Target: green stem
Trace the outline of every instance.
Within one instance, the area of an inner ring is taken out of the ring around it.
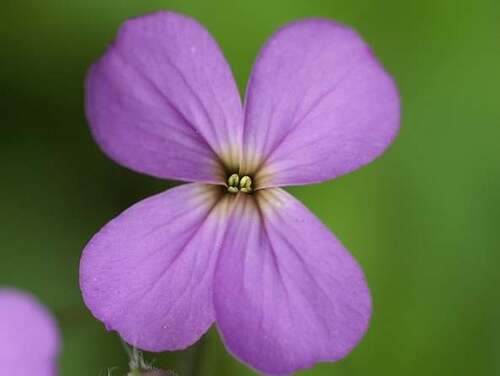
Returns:
[[[141,370],[145,370],[147,367],[143,359],[142,352],[134,347],[131,348],[120,336],[120,340],[129,358],[129,365],[130,371],[127,376],[141,376]]]

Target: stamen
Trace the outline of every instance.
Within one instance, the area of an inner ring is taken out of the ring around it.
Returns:
[[[229,187],[235,187],[237,188],[239,184],[239,175],[236,173],[234,173],[228,178],[227,183]]]
[[[239,185],[241,192],[248,193],[250,193],[252,190],[252,179],[248,176],[243,176],[240,181],[239,184]]]
[[[252,180],[249,176],[245,176],[241,177],[236,173],[234,173],[228,177],[227,182],[227,189],[229,193],[236,193],[240,192],[247,193],[252,193],[252,184],[253,184]]]

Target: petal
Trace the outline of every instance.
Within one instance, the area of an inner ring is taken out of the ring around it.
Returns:
[[[57,358],[59,351],[59,335],[56,323],[52,315],[31,296],[25,293],[8,288],[0,288],[0,356],[1,372],[6,375],[27,376],[39,375],[44,376],[53,376],[57,374]]]
[[[214,321],[212,294],[213,272],[222,234],[226,223],[224,214],[228,204],[220,199],[220,187],[194,183],[177,187],[137,203],[106,225],[89,243],[84,250],[80,267],[80,284],[84,300],[96,318],[104,322],[108,330],[116,330],[128,343],[144,350],[157,351],[182,349],[196,342]]]
[[[294,23],[283,28],[272,37],[262,50],[255,64],[249,84],[245,106],[245,170],[255,170],[262,165],[257,178],[261,187],[311,183],[327,180],[352,171],[370,162],[382,153],[395,137],[399,126],[399,98],[394,82],[377,61],[368,47],[355,31],[328,20],[313,19]]]
[[[242,131],[242,109],[240,97],[229,67],[217,44],[206,30],[193,19],[174,13],[160,12],[124,22],[116,40],[101,59],[91,69],[86,80],[86,112],[94,137],[102,149],[114,160],[134,170],[162,178],[209,182],[220,182],[220,164],[239,159],[233,153],[238,153]]]
[[[362,272],[358,264],[326,227],[299,202],[281,189],[269,189],[257,192],[256,199],[239,200],[233,212],[216,269],[214,287],[214,300],[217,324],[227,347],[239,359],[260,371],[276,375],[287,374],[296,370],[311,367],[315,362],[337,360],[347,355],[359,341],[367,329],[371,313],[371,297]]]

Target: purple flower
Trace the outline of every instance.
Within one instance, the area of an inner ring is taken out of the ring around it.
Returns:
[[[194,343],[215,322],[226,346],[237,358],[263,373],[284,374],[324,361],[335,361],[347,355],[360,340],[368,326],[371,313],[371,298],[362,270],[345,248],[313,214],[279,186],[317,183],[348,173],[378,157],[396,136],[399,124],[399,100],[395,85],[356,32],[332,21],[317,19],[304,20],[283,27],[266,43],[254,66],[243,106],[227,62],[209,33],[196,21],[178,14],[161,12],[125,22],[107,53],[90,69],[86,84],[86,112],[96,142],[114,160],[130,169],[157,177],[191,182],[138,202],[104,227],[85,248],[81,263],[81,287],[85,301],[93,314],[130,343],[147,351],[181,350]]]
[[[57,326],[52,316],[30,295],[12,289],[0,288],[0,374],[5,375],[28,376],[53,376],[57,374],[56,367],[56,361],[59,350],[59,336]]]

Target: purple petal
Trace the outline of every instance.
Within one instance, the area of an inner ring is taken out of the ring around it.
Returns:
[[[214,297],[217,324],[227,347],[234,355],[257,370],[274,375],[288,374],[299,369],[311,367],[316,362],[337,360],[347,355],[360,340],[368,326],[371,313],[371,298],[363,273],[358,264],[326,227],[300,203],[282,189],[269,189],[257,192],[255,198],[241,198],[235,206],[215,272]]]
[[[84,250],[80,267],[80,283],[84,301],[96,318],[104,322],[108,330],[115,330],[129,343],[144,350],[157,351],[183,349],[197,341],[214,321],[212,294],[213,272],[226,222],[227,202],[219,199],[221,192],[220,187],[194,183],[177,187],[137,203],[106,225],[89,243]]]
[[[277,186],[320,182],[352,171],[370,162],[382,153],[395,137],[399,126],[399,98],[394,82],[379,64],[369,48],[355,31],[328,20],[313,19],[294,23],[283,28],[272,37],[262,50],[254,66],[247,93],[245,108],[246,114],[244,136],[245,170],[254,170],[260,165],[265,166],[258,173],[259,186]]]
[[[217,44],[206,30],[193,19],[174,13],[160,12],[128,21],[121,27],[116,40],[101,59],[91,69],[86,80],[86,112],[94,137],[102,149],[114,160],[134,170],[162,178],[220,183],[221,178],[220,164],[232,164],[239,159],[238,152],[241,143],[242,125],[242,109],[240,97],[229,67]]]
[[[57,374],[57,358],[59,351],[59,336],[57,326],[53,318],[46,309],[39,304],[32,296],[12,289],[0,288],[0,366],[2,375],[31,376],[53,376]]]

